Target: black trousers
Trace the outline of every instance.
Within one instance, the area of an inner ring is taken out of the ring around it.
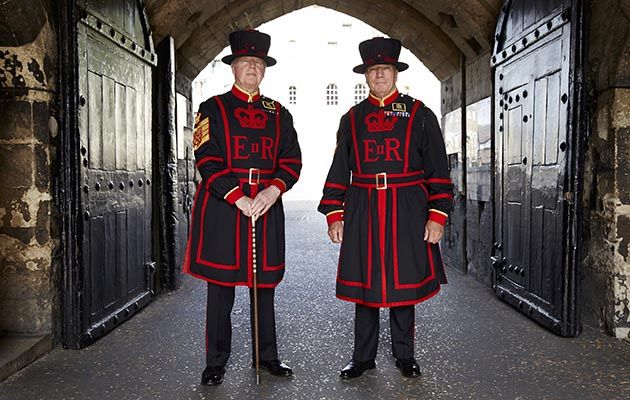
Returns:
[[[231,314],[235,297],[235,288],[208,283],[208,290],[206,320],[206,365],[216,367],[224,366],[228,361],[231,351],[231,339],[232,335]],[[260,359],[264,361],[274,360],[278,358],[277,350],[274,307],[274,297],[275,289],[271,288],[259,289],[258,288],[258,308]],[[252,359],[255,360],[253,289],[250,289],[250,318],[252,341]]]
[[[380,309],[356,304],[355,315],[354,346],[353,360],[364,362],[376,359],[379,331],[379,319]],[[414,305],[409,306],[395,307],[389,308],[390,322],[391,341],[393,356],[398,359],[414,358]]]

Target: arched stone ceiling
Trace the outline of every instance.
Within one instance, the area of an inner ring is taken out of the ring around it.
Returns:
[[[315,4],[344,13],[359,19],[390,36],[397,38],[442,81],[459,70],[461,53],[471,59],[491,49],[494,30],[502,0],[319,0],[146,0],[146,7],[155,42],[159,43],[167,35],[174,37],[178,73],[192,80],[228,43],[229,32],[239,29],[253,28],[298,9]]]

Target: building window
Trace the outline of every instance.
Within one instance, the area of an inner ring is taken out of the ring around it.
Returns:
[[[357,104],[364,100],[367,96],[367,90],[365,84],[361,83],[360,83],[356,85],[355,84],[354,93],[354,100],[355,104]]]
[[[332,83],[327,86],[326,91],[326,104],[329,105],[337,105],[338,103],[338,92],[337,85],[333,83]]]
[[[289,86],[289,104],[296,104],[297,99],[296,96],[296,87],[294,86]]]

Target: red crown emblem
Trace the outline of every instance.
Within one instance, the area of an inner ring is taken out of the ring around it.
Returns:
[[[398,119],[396,116],[385,116],[384,110],[381,109],[377,112],[373,112],[367,115],[365,119],[366,124],[369,132],[391,131]]]
[[[250,104],[249,104],[247,109],[240,107],[235,110],[234,114],[238,121],[241,127],[248,128],[257,129],[261,129],[265,128],[268,119],[268,115],[264,112],[260,110],[256,109]]]

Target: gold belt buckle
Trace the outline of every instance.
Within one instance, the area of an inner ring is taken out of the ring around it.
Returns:
[[[260,170],[257,168],[250,168],[249,171],[249,184],[252,185],[258,185],[260,182]],[[255,172],[255,179],[252,179],[254,175]]]
[[[382,190],[387,189],[387,174],[384,172],[380,173],[377,173],[375,177],[376,187],[377,190]],[[381,187],[379,184],[381,180],[380,179],[381,176],[382,178],[383,185]]]

